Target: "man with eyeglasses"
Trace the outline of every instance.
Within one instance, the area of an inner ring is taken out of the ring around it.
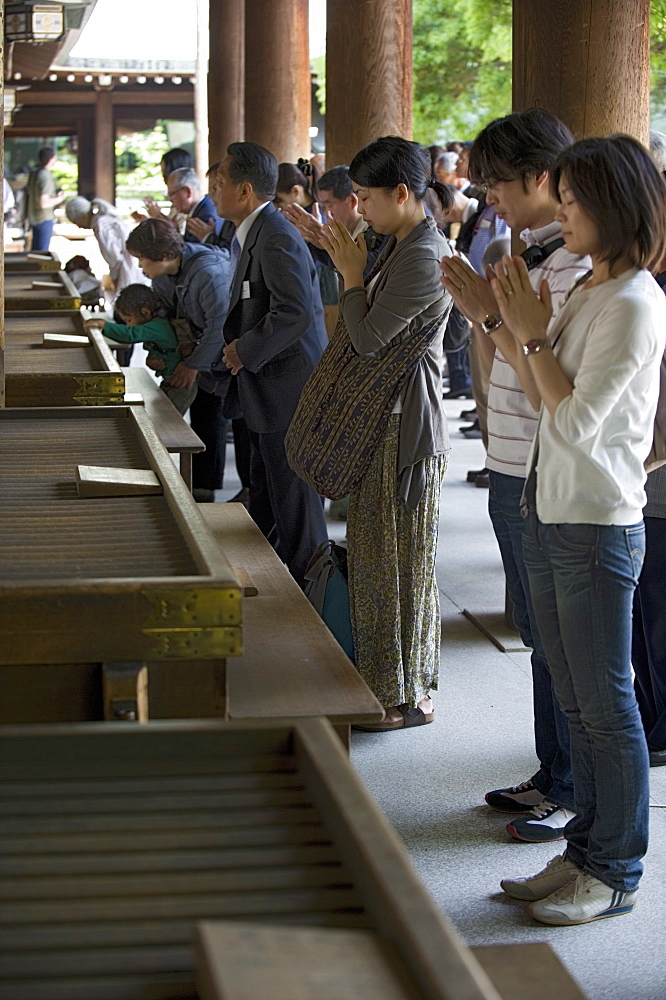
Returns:
[[[568,721],[558,705],[536,623],[522,553],[521,498],[526,478],[526,463],[538,418],[503,350],[509,353],[512,336],[503,323],[489,282],[459,258],[444,259],[441,264],[444,285],[461,311],[477,326],[480,341],[493,357],[488,398],[488,445],[486,463],[489,470],[489,512],[500,550],[513,610],[514,623],[525,645],[532,649],[535,745],[539,767],[534,775],[509,787],[491,790],[485,797],[490,807],[515,816],[506,828],[512,837],[529,842],[548,842],[562,839],[565,825],[574,816]],[[492,121],[475,139],[469,156],[470,177],[484,186],[487,208],[506,225],[520,234],[528,249],[523,253],[533,288],[538,289],[547,279],[555,307],[570,287],[590,266],[588,259],[567,251],[561,232],[561,224],[554,219],[558,203],[550,187],[550,172],[559,154],[573,143],[573,135],[554,115],[539,109],[531,109]]]
[[[187,167],[177,169],[167,176],[167,195],[178,217],[174,220],[186,241],[192,243],[201,243],[202,241],[189,224],[189,219],[200,219],[207,223],[213,223],[216,235],[221,230],[224,220],[219,218],[212,200],[208,194],[202,194],[199,179],[194,169]]]

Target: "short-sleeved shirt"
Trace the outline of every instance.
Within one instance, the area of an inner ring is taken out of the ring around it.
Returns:
[[[28,218],[31,225],[53,220],[55,216],[53,207],[41,208],[40,204],[41,196],[45,194],[53,197],[56,193],[56,186],[52,172],[44,167],[32,170],[27,184],[28,206]]]

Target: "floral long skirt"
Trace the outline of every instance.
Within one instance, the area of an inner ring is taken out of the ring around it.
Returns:
[[[413,707],[438,686],[441,620],[435,570],[441,484],[446,466],[446,456],[434,456],[426,459],[426,483],[423,495],[416,509],[410,509],[398,495],[398,449],[401,416],[393,414],[368,470],[350,497],[347,527],[350,609],[357,670],[385,708],[406,703]]]

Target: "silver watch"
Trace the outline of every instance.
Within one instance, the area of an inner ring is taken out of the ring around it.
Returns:
[[[538,353],[550,346],[547,339],[532,339],[522,346],[523,353],[528,356]]]
[[[485,334],[489,335],[496,331],[503,323],[502,317],[498,314],[488,314],[480,325]]]

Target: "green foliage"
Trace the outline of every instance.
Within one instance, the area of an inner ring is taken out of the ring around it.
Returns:
[[[666,127],[666,0],[651,0],[651,123],[654,127],[663,131]]]
[[[311,67],[311,71],[315,78],[317,83],[316,98],[322,114],[326,113],[326,58],[324,53],[322,55],[312,58],[310,62]]]
[[[160,168],[160,160],[169,147],[166,127],[164,121],[159,121],[153,130],[144,132],[134,133],[117,138],[115,145],[116,167],[116,202],[120,199],[140,199],[148,195],[158,199],[163,199],[165,190]]]
[[[426,144],[457,139],[472,139],[487,122],[511,111],[511,0],[414,0],[414,138]],[[651,114],[653,127],[666,131],[666,0],[651,0]]]
[[[414,138],[426,144],[456,139],[471,139],[489,121],[511,110],[511,0],[414,0]]]

